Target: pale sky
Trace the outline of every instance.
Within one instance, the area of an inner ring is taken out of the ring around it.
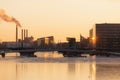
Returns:
[[[19,31],[23,28],[29,30],[29,35],[35,37],[35,39],[38,38],[47,36],[51,36],[51,35],[55,36],[55,38],[56,42],[61,41],[65,41],[66,39],[66,37],[75,37],[78,41],[79,39],[80,34],[81,34],[86,37],[90,36],[89,35],[89,31],[93,26],[96,23],[120,23],[120,0],[0,0],[0,9],[4,9],[7,15],[15,17],[21,24],[22,26],[22,28],[19,28]],[[0,20],[0,40],[5,41],[15,41],[15,24],[13,23],[8,23],[2,20]],[[20,32],[19,34],[19,38],[21,36]]]

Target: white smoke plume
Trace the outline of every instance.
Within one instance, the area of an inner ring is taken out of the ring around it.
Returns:
[[[5,21],[8,22],[14,22],[17,26],[21,27],[21,25],[17,19],[16,21],[16,19],[5,14],[5,11],[2,9],[0,9],[0,18]]]

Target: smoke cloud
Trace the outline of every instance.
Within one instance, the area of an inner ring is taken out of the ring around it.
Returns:
[[[5,11],[2,9],[0,9],[0,18],[5,21],[8,22],[14,22],[17,26],[21,27],[21,25],[18,20],[17,20],[13,17],[11,17],[5,14]]]

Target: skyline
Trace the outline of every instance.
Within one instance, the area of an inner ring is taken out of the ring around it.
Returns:
[[[4,9],[6,14],[7,14],[12,17],[14,17],[21,23],[22,27],[21,29],[20,27],[19,29],[19,33],[20,32],[22,28],[27,29],[29,30],[29,34],[31,37],[31,35],[35,37],[35,39],[41,37],[47,36],[51,36],[51,35],[55,36],[56,42],[61,41],[66,41],[66,37],[76,37],[78,42],[80,35],[81,34],[86,37],[90,36],[89,35],[89,31],[93,26],[94,24],[99,23],[120,23],[120,15],[119,17],[120,11],[119,9],[120,5],[120,1],[118,0],[100,0],[102,1],[96,0],[90,0],[92,1],[86,0],[51,0],[53,1],[45,0],[29,0],[31,1],[25,0],[27,1],[21,0],[12,0],[4,1],[0,0],[0,9]],[[5,41],[15,41],[15,27],[16,25],[12,23],[7,23],[0,19],[0,40]],[[20,35],[22,34],[19,34],[19,38],[21,38]]]

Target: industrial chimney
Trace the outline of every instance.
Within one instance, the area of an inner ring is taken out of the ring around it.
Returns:
[[[18,28],[16,24],[16,44],[18,41]]]
[[[26,30],[24,28],[24,41],[26,37]]]
[[[26,37],[28,37],[28,29],[26,29]]]
[[[23,30],[22,28],[21,34],[22,42],[23,42],[24,35],[23,34]]]

